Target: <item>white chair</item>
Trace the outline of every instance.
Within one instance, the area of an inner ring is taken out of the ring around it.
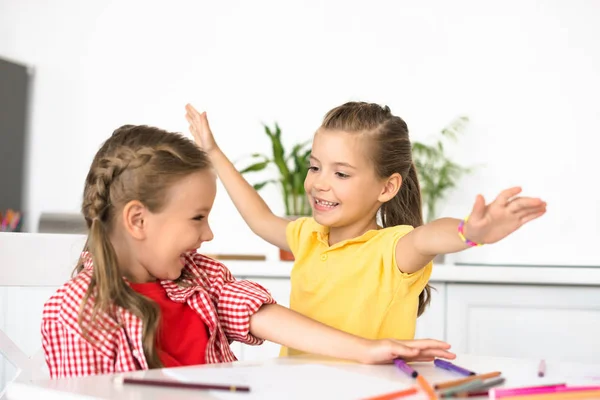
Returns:
[[[85,235],[23,233],[0,233],[0,354],[5,357],[0,366],[0,390],[13,380],[23,381],[48,377],[42,350],[40,330],[42,306],[52,293],[69,279],[85,242]],[[10,381],[7,377],[13,365],[16,369],[15,375]],[[4,398],[4,390],[0,394],[0,399]]]

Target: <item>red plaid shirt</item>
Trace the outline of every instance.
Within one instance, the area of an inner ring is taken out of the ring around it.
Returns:
[[[88,253],[83,253],[84,269],[75,277],[58,290],[46,303],[43,310],[42,327],[42,340],[47,364],[52,378],[70,377],[148,369],[142,346],[142,321],[130,312],[115,305],[113,315],[98,314],[88,332],[91,341],[84,339],[78,320],[79,310],[92,276],[92,260]],[[255,337],[249,333],[250,318],[262,305],[275,303],[268,291],[258,284],[243,280],[235,280],[230,272],[223,264],[197,253],[187,253],[185,269],[195,278],[185,281],[191,286],[183,288],[171,281],[161,281],[169,298],[176,302],[185,302],[200,315],[209,330],[209,338],[206,349],[206,363],[230,362],[237,360],[229,345],[233,340],[252,345],[262,344],[263,340]],[[93,304],[93,296],[88,300],[84,313],[84,323],[89,323]]]

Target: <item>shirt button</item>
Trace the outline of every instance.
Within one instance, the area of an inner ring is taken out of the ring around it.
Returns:
[[[328,257],[327,254],[322,254],[320,258],[321,258],[322,261],[326,261]]]

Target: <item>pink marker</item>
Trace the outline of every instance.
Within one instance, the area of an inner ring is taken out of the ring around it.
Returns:
[[[538,387],[508,389],[494,389],[490,390],[490,398],[500,399],[499,398],[527,395],[541,394],[558,393],[564,393],[584,391],[589,391],[600,390],[600,386],[573,386],[571,387],[558,385],[560,386]]]

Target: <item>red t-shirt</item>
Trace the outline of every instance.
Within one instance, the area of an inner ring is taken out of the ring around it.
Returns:
[[[205,364],[205,353],[209,335],[207,327],[198,313],[185,303],[178,303],[169,298],[159,281],[147,283],[130,283],[132,289],[156,302],[160,309],[160,320],[157,337],[159,357],[165,367],[172,367]]]

